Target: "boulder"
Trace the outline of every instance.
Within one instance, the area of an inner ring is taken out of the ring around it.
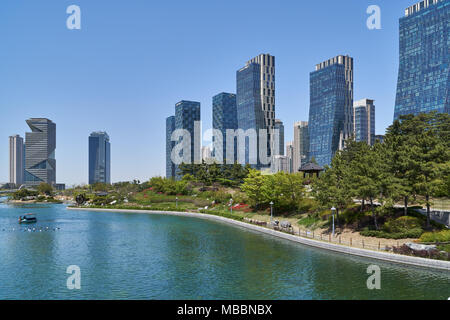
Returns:
[[[436,249],[436,245],[428,245],[413,243],[406,243],[405,245],[411,249],[411,250],[418,251],[431,251]]]

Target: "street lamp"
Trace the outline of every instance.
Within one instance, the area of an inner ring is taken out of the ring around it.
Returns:
[[[271,210],[271,225],[273,222],[273,205],[274,205],[273,201],[270,202]]]
[[[335,235],[335,226],[334,217],[336,210],[337,209],[333,206],[331,209],[332,213],[332,234],[334,238]]]

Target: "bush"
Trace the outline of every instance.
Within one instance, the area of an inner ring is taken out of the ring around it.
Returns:
[[[450,230],[442,230],[444,231],[434,232],[427,232],[423,234],[420,238],[420,241],[423,242],[450,242]]]
[[[407,216],[403,216],[393,220],[391,220],[385,223],[382,228],[384,232],[389,233],[404,233],[409,231],[413,229],[422,229],[422,223],[418,218],[414,217]]]
[[[362,231],[359,233],[363,236],[379,238],[390,239],[401,239],[414,238],[414,239],[418,238],[422,235],[423,231],[421,228],[416,228],[407,231],[394,233],[388,233],[383,231],[367,230]]]

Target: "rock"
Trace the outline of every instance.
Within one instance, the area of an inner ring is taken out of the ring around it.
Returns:
[[[412,243],[406,243],[405,245],[411,249],[415,251],[431,251],[436,249],[436,245],[428,245]]]
[[[282,221],[281,223],[281,227],[284,228],[290,228],[292,226],[290,222],[288,221]]]

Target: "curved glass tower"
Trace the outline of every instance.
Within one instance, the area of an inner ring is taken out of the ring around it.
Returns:
[[[397,119],[402,115],[436,111],[440,113],[450,113],[450,99],[449,95],[450,81],[449,49],[450,41],[449,29],[450,25],[450,0],[424,0],[406,9],[405,16],[400,19],[400,56],[398,80],[394,118]]]

